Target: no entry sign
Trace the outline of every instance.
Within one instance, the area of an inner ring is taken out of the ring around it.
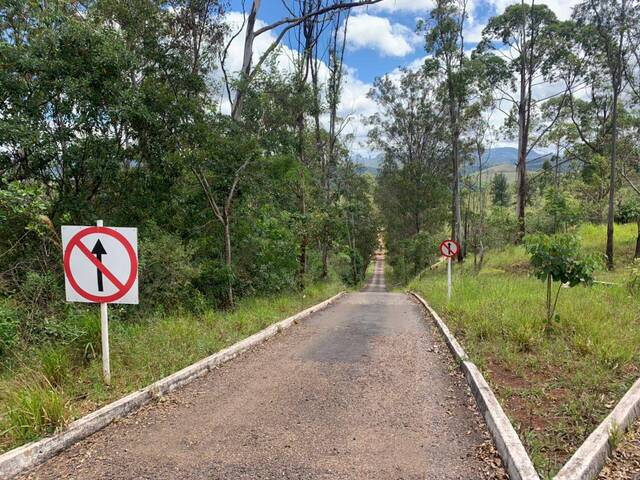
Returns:
[[[460,251],[460,245],[455,240],[449,239],[444,241],[440,244],[439,249],[442,255],[449,258],[455,257]]]
[[[66,299],[74,302],[138,304],[138,269],[137,246],[137,229],[94,226],[62,226],[62,233]]]

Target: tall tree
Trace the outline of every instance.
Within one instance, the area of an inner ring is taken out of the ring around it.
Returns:
[[[614,267],[614,228],[616,181],[618,153],[618,138],[619,104],[625,84],[625,74],[632,52],[628,34],[638,20],[637,7],[631,0],[587,0],[576,6],[573,16],[576,22],[583,30],[581,46],[586,53],[585,62],[585,74],[592,79],[605,74],[608,80],[605,91],[610,111],[609,121],[606,126],[609,149],[610,169],[606,251],[607,265],[610,270]]]
[[[418,27],[425,31],[426,47],[427,52],[433,54],[438,61],[444,81],[446,94],[444,102],[447,106],[450,139],[452,179],[451,184],[452,195],[451,222],[451,234],[453,239],[462,244],[460,178],[461,152],[460,140],[462,127],[462,111],[468,99],[470,91],[470,75],[465,66],[467,59],[465,55],[464,28],[467,15],[467,0],[437,0],[436,6],[431,13],[431,21],[423,23]],[[462,251],[458,257],[461,262],[463,258]]]
[[[518,225],[516,240],[521,242],[525,234],[525,215],[527,192],[527,157],[533,148],[530,139],[535,110],[539,101],[534,98],[533,90],[538,77],[547,74],[555,60],[554,27],[557,23],[556,15],[545,5],[528,4],[523,0],[520,4],[508,6],[502,14],[490,19],[483,32],[483,40],[479,46],[478,51],[494,50],[505,62],[510,77],[508,83],[497,86],[501,94],[501,100],[512,104],[516,119],[518,144],[517,175],[516,183],[517,199],[516,205]]]

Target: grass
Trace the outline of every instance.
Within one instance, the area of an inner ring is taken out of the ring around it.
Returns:
[[[4,451],[57,431],[70,421],[218,351],[286,317],[338,293],[343,287],[334,281],[312,285],[302,293],[291,293],[268,297],[242,299],[234,311],[211,310],[199,315],[186,313],[169,315],[135,323],[113,321],[110,326],[112,384],[109,388],[102,383],[99,314],[78,318],[76,327],[81,334],[69,345],[47,345],[19,353],[4,364],[0,374],[0,451]]]
[[[619,225],[616,229],[617,268],[614,272],[600,271],[596,277],[613,285],[597,284],[591,287],[580,286],[562,290],[558,306],[559,321],[550,335],[544,332],[544,284],[530,275],[527,256],[522,248],[514,247],[487,252],[485,267],[479,275],[473,275],[472,265],[457,266],[454,275],[454,290],[451,304],[446,301],[446,269],[432,271],[410,284],[410,288],[420,293],[442,314],[471,357],[484,372],[514,423],[540,474],[545,478],[552,477],[637,378],[640,372],[640,299],[628,290],[627,281],[637,232],[635,225]],[[584,250],[601,253],[604,249],[605,227],[586,225],[578,228]]]

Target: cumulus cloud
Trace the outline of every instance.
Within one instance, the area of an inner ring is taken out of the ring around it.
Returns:
[[[557,15],[560,20],[567,20],[571,15],[574,6],[578,4],[582,0],[547,0],[542,2],[550,8]],[[502,13],[507,6],[521,3],[521,0],[488,0],[488,4],[494,6],[498,14]]]
[[[371,7],[371,9],[381,11],[392,13],[397,12],[422,13],[428,13],[433,9],[435,4],[434,0],[383,0],[383,1]]]
[[[392,23],[388,18],[366,14],[367,13],[353,16],[349,19],[347,45],[350,50],[371,49],[376,51],[384,56],[393,56],[402,57],[412,53],[422,39],[409,28],[404,25],[397,23]]]

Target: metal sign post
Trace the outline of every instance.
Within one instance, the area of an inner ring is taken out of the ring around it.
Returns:
[[[460,251],[460,245],[454,240],[450,239],[442,242],[439,247],[440,252],[443,256],[447,257],[447,300],[450,301],[452,294],[452,259],[458,255]]]
[[[138,304],[138,268],[137,245],[137,229],[131,228],[104,227],[102,220],[98,220],[95,226],[62,226],[63,259],[65,275],[65,292],[67,301],[92,303],[100,303],[101,343],[103,375],[105,384],[110,385],[111,381],[109,342],[108,303]]]

